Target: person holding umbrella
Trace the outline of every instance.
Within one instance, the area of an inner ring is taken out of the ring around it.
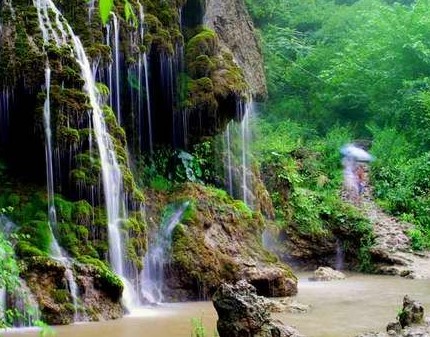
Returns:
[[[342,163],[344,167],[344,190],[346,193],[346,198],[353,202],[357,202],[364,191],[365,183],[365,171],[363,165],[364,162],[369,162],[373,160],[373,157],[366,151],[358,147],[353,144],[347,144],[340,149],[340,151],[343,156]]]

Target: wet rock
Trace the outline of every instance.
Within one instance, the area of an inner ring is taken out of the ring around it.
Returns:
[[[401,332],[402,327],[400,323],[398,322],[389,322],[386,328],[388,334],[400,334]]]
[[[305,304],[300,303],[289,298],[287,299],[282,299],[278,300],[274,299],[266,299],[266,305],[268,309],[272,312],[280,312],[301,313],[305,313],[309,311],[310,310],[310,306]]]
[[[292,296],[297,293],[297,289],[295,281],[286,277],[284,269],[274,266],[252,266],[250,267],[245,267],[241,273],[241,277],[245,279],[254,286],[256,287],[258,295],[270,297],[279,297]]]
[[[411,299],[406,295],[403,300],[403,308],[399,315],[399,322],[402,328],[413,325],[414,324],[418,324],[423,323],[424,315],[424,309],[420,303]]]
[[[346,278],[346,277],[344,273],[335,270],[329,267],[319,267],[318,269],[314,271],[314,276],[309,278],[309,280],[314,281],[323,281],[342,280]]]
[[[43,257],[37,257],[24,260],[24,269],[21,274],[26,281],[38,304],[41,312],[42,320],[51,325],[60,325],[73,323],[75,316],[75,309],[78,311],[77,316],[78,320],[89,321],[95,321],[120,318],[124,313],[124,309],[120,301],[122,290],[122,284],[115,283],[108,275],[103,275],[100,270],[91,265],[77,264],[73,265],[75,279],[78,289],[78,308],[74,308],[72,303],[72,299],[65,276],[65,268],[63,264],[55,260]]]
[[[218,314],[217,328],[220,337],[303,337],[296,329],[283,325],[280,321],[275,321],[270,318],[270,312],[263,297],[257,296],[255,287],[244,281],[239,281],[234,285],[222,284],[215,293],[212,300],[215,308]]]

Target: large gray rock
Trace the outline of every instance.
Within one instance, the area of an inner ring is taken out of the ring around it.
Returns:
[[[222,284],[215,293],[212,300],[218,315],[217,329],[220,337],[301,337],[298,331],[291,327],[285,326],[281,322],[272,320],[270,316],[270,311],[263,297],[258,296],[254,287],[245,281],[239,281],[234,285]]]
[[[313,276],[309,278],[309,280],[314,281],[327,281],[338,280],[342,280],[346,278],[345,274],[339,271],[337,271],[329,267],[319,267],[318,269],[314,271],[314,275]]]
[[[255,34],[254,27],[243,0],[206,0],[206,10],[204,18],[204,24],[215,31],[218,35],[222,46],[230,50],[234,56],[235,60],[243,70],[245,78],[250,87],[252,95],[258,99],[264,98],[267,94],[267,90],[262,57],[259,42]]]

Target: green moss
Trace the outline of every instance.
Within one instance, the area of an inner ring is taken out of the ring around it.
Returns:
[[[41,250],[34,246],[29,242],[28,241],[20,240],[15,247],[15,251],[17,255],[21,258],[26,258],[36,256],[48,256],[48,253]]]
[[[56,208],[57,220],[59,222],[65,222],[70,223],[72,220],[73,203],[64,199],[60,196],[59,195],[55,195],[54,199],[54,203]]]
[[[79,256],[78,261],[84,264],[90,265],[94,268],[95,274],[95,286],[99,288],[105,290],[106,294],[116,301],[120,299],[124,287],[122,282],[118,276],[113,272],[109,268],[105,263],[97,259],[86,256]]]
[[[214,56],[217,52],[218,46],[218,42],[216,33],[212,30],[203,27],[203,30],[189,40],[186,46],[186,51],[187,59],[188,63],[194,62],[199,56],[204,55],[210,57]]]
[[[75,129],[71,128],[63,127],[59,127],[57,130],[57,134],[58,142],[60,142],[64,143],[68,145],[78,145],[80,141],[79,131]]]
[[[45,253],[50,253],[51,237],[51,232],[47,221],[32,220],[26,223],[20,228],[19,233],[24,235],[29,238],[27,240],[32,246]]]
[[[65,304],[71,301],[71,299],[69,291],[65,289],[53,289],[51,292],[51,296],[54,301],[59,304]]]
[[[91,223],[92,219],[93,209],[91,205],[85,200],[80,200],[78,201],[73,203],[73,211],[72,218],[75,223],[82,225],[87,226]]]

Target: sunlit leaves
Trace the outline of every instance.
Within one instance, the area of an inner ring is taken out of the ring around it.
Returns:
[[[131,22],[136,28],[138,24],[138,21],[133,9],[132,5],[126,0],[124,0],[124,12],[126,20],[126,21]]]
[[[99,11],[101,19],[103,24],[107,24],[109,17],[114,5],[113,0],[100,0],[99,3]]]

